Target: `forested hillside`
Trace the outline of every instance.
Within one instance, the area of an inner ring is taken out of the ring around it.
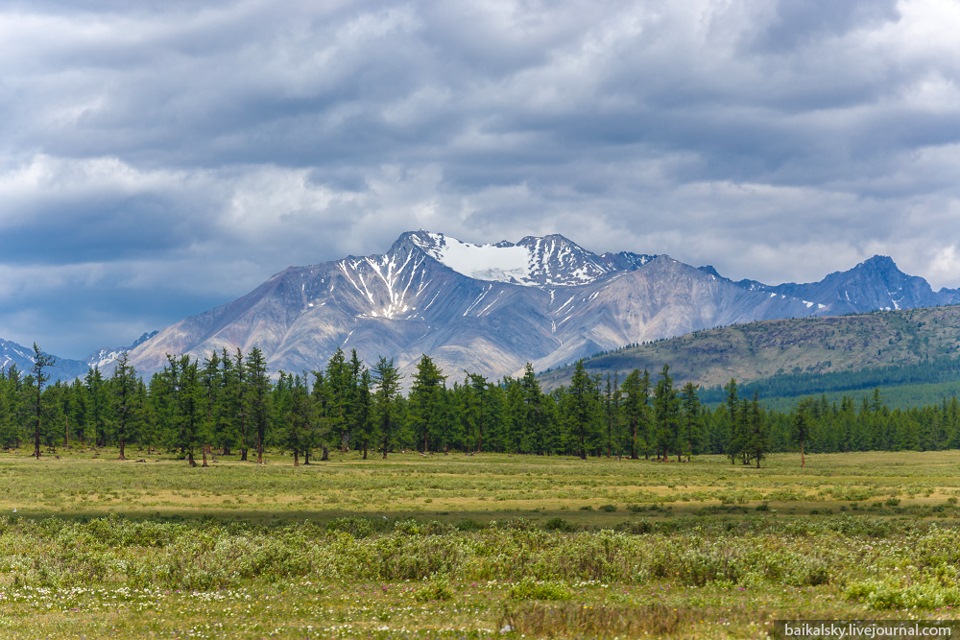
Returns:
[[[705,388],[725,385],[731,378],[746,382],[777,377],[781,389],[796,389],[800,394],[821,392],[827,375],[838,383],[841,375],[849,378],[850,389],[884,385],[887,378],[897,383],[942,381],[944,375],[952,376],[960,353],[960,305],[931,308],[883,312],[836,317],[772,320],[694,332],[677,338],[635,345],[586,359],[583,366],[592,374],[626,373],[634,369],[657,371],[665,364],[669,364],[677,380],[693,382]],[[545,372],[540,378],[546,388],[553,388],[571,379],[573,366]]]

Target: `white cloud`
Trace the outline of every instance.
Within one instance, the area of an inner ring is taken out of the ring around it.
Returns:
[[[959,224],[960,50],[955,45],[959,6],[946,0],[856,1],[829,4],[790,0],[658,2],[518,0],[392,3],[378,0],[292,4],[281,11],[264,0],[116,5],[104,10],[59,2],[13,0],[0,11],[0,297],[37,310],[70,308],[93,335],[107,322],[90,308],[110,304],[110,286],[127,295],[128,327],[142,318],[144,331],[171,319],[147,301],[163,294],[172,313],[233,298],[285,266],[385,250],[401,231],[423,227],[477,243],[559,232],[595,251],[624,249],[669,254],[692,264],[711,262],[725,275],[769,281],[812,280],[881,252],[939,286],[960,286],[954,237]],[[0,317],[0,337],[23,335],[32,328],[24,314]]]

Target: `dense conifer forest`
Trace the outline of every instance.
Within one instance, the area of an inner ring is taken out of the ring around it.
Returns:
[[[624,377],[590,375],[579,362],[569,384],[545,393],[529,364],[523,376],[491,380],[474,373],[454,380],[423,355],[411,380],[404,380],[392,360],[382,358],[372,367],[338,349],[321,372],[270,374],[261,350],[212,353],[202,360],[170,355],[163,370],[144,380],[129,366],[124,353],[110,377],[92,368],[83,379],[49,384],[45,370],[52,362],[39,356],[31,372],[10,368],[0,373],[0,445],[9,449],[32,445],[37,457],[63,446],[119,447],[120,457],[127,458],[131,446],[141,451],[175,451],[191,464],[206,464],[211,455],[233,456],[260,463],[266,450],[289,453],[294,464],[311,463],[333,449],[383,457],[400,450],[451,453],[501,452],[546,455],[600,456],[682,461],[699,454],[724,454],[734,463],[759,465],[768,453],[786,451],[806,453],[878,450],[934,450],[960,447],[960,406],[956,398],[934,405],[901,410],[888,408],[879,391],[859,403],[848,397],[832,403],[823,396],[799,399],[789,412],[771,411],[760,406],[757,393],[745,395],[733,379],[723,389],[723,400],[711,408],[703,405],[695,384],[675,385],[668,366],[655,373],[635,370]]]

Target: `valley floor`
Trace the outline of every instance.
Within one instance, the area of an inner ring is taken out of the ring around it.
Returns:
[[[334,454],[332,461],[293,468],[290,458],[273,453],[262,466],[226,457],[196,470],[169,456],[136,452],[134,460],[119,462],[115,449],[50,451],[38,461],[18,451],[0,454],[0,636],[15,638],[221,638],[736,637],[768,637],[778,619],[958,620],[960,598],[960,451],[814,455],[801,471],[797,454],[773,455],[760,470],[705,456],[689,463],[496,455],[400,455],[362,461],[356,453]]]

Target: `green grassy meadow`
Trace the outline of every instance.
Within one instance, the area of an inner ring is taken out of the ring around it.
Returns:
[[[193,468],[171,456],[140,452],[120,463],[115,450],[59,449],[35,460],[22,451],[0,453],[0,638],[413,638],[768,637],[776,619],[959,619],[960,613],[960,451],[810,455],[803,471],[797,454],[772,455],[759,470],[707,455],[687,463],[483,454],[399,454],[363,461],[356,453],[332,454],[332,460],[294,468],[291,458],[274,453],[261,465],[220,457],[207,468]]]

